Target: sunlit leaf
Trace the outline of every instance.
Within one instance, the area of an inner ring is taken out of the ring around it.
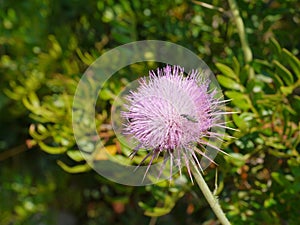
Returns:
[[[153,207],[153,208],[148,206],[144,203],[143,202],[139,202],[139,206],[145,210],[144,214],[147,216],[153,217],[157,217],[165,215],[169,213],[172,209],[173,208],[165,208]]]
[[[31,124],[29,128],[29,132],[30,136],[36,140],[40,141],[45,139],[50,136],[50,133],[46,130],[39,130],[39,132],[36,131],[36,126],[33,124]]]
[[[235,57],[233,57],[233,70],[235,74],[239,77],[241,66],[237,58]]]
[[[243,155],[239,153],[229,153],[229,155],[227,156],[223,156],[227,159],[225,160],[239,167],[243,166],[246,162],[246,160],[248,156]]]
[[[244,119],[239,116],[240,115],[234,114],[232,116],[233,120],[236,125],[240,130],[244,131],[248,129],[248,125],[244,120]]]
[[[68,156],[72,159],[77,162],[80,162],[85,160],[82,154],[79,150],[68,150],[67,153]]]
[[[103,100],[107,100],[116,98],[115,97],[115,96],[112,91],[107,88],[106,88],[102,90],[101,90],[100,94],[100,98]]]
[[[245,94],[240,92],[232,91],[226,91],[225,94],[227,97],[231,99],[231,101],[233,104],[241,109],[248,110],[251,106],[249,101],[250,101],[249,97]]]
[[[62,169],[69,173],[81,173],[89,171],[91,169],[89,165],[88,164],[78,165],[71,167],[62,162],[63,161],[58,160],[57,163]]]
[[[238,75],[236,74],[235,73],[230,67],[224,64],[218,63],[215,64],[219,71],[224,75],[231,78],[236,79],[238,78]]]
[[[243,91],[243,89],[244,89],[242,85],[241,85],[235,81],[227,77],[222,75],[219,75],[218,74],[217,79],[222,86],[227,88],[230,89],[236,90]]]
[[[287,96],[288,95],[290,95],[293,91],[294,87],[293,89],[293,86],[286,87],[282,86],[281,85],[280,89],[283,94]]]
[[[67,148],[65,147],[55,147],[47,145],[43,142],[39,141],[41,142],[38,142],[38,144],[41,148],[44,151],[51,154],[61,154],[67,151]]]

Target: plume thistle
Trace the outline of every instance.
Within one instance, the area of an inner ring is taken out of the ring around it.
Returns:
[[[121,112],[122,117],[127,121],[124,125],[124,134],[132,136],[138,143],[131,155],[132,158],[141,149],[148,149],[148,153],[139,165],[145,162],[146,159],[150,159],[144,178],[156,157],[163,153],[163,163],[158,177],[160,176],[168,160],[170,164],[170,178],[171,180],[174,165],[180,172],[183,165],[187,167],[189,175],[192,181],[191,168],[191,163],[196,164],[197,168],[202,171],[201,165],[199,161],[200,156],[204,157],[213,163],[213,159],[206,155],[204,150],[206,145],[216,150],[225,153],[218,147],[213,145],[206,140],[209,138],[220,138],[220,134],[211,130],[215,127],[226,128],[225,124],[220,118],[226,113],[219,109],[225,101],[216,97],[217,93],[215,89],[209,91],[210,80],[196,70],[192,70],[185,76],[183,67],[177,66],[168,66],[161,69],[159,68],[155,71],[149,71],[149,77],[140,79],[139,86],[136,91],[131,91],[126,97],[127,102],[126,106],[126,110]]]

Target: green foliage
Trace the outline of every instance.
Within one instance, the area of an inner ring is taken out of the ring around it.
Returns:
[[[297,224],[299,215],[300,149],[300,91],[299,32],[299,4],[298,0],[284,1],[239,1],[239,11],[244,21],[249,42],[254,58],[252,62],[245,64],[237,29],[226,2],[222,0],[213,1],[213,5],[222,9],[210,9],[186,0],[148,1],[107,0],[67,1],[41,1],[1,1],[0,6],[0,124],[0,159],[2,164],[0,189],[1,193],[0,224],[57,224],[56,218],[60,211],[67,211],[82,224],[136,224],[145,224],[150,220],[142,215],[154,217],[160,216],[158,224],[196,224],[215,221],[202,195],[190,182],[186,172],[172,181],[140,188],[125,187],[95,176],[79,151],[73,135],[71,107],[75,90],[82,73],[96,58],[109,49],[135,40],[152,39],[166,40],[183,45],[198,54],[218,73],[217,78],[223,89],[225,97],[231,99],[227,111],[237,111],[228,120],[228,125],[240,131],[227,131],[236,139],[229,139],[223,148],[230,156],[217,156],[219,179],[215,182],[215,169],[207,169],[205,177],[212,188],[215,183],[215,191],[233,224]],[[140,75],[146,75],[148,70],[155,68],[156,63],[135,64],[123,69],[103,86],[96,108],[96,125],[99,135],[115,159],[136,164],[144,157],[142,153],[130,161],[127,156],[130,150],[116,141],[113,131],[109,129],[111,105],[115,97],[126,84]],[[86,120],[86,126],[92,126],[93,121],[89,121],[84,111],[74,116]],[[95,160],[102,160],[105,156],[96,153]],[[87,88],[94,89],[92,81]],[[255,76],[249,75],[252,69]]]
[[[174,180],[172,186],[169,181],[165,181],[161,182],[156,185],[152,186],[148,186],[145,191],[149,191],[154,197],[155,198],[151,201],[155,200],[155,206],[151,206],[143,202],[139,202],[139,204],[145,211],[145,215],[153,217],[156,217],[165,215],[171,212],[177,201],[184,195],[188,188],[187,182],[188,182],[186,178],[184,177],[179,177],[175,179]]]
[[[270,56],[264,59],[255,59],[252,65],[256,74],[254,78],[248,78],[244,83],[239,79],[238,72],[234,72],[222,64],[216,64],[223,75],[217,76],[220,84],[228,90],[224,92],[227,97],[231,99],[231,110],[240,112],[232,116],[233,124],[239,128],[239,132],[235,132],[231,135],[239,139],[227,142],[228,150],[233,149],[236,153],[240,153],[246,156],[246,163],[238,166],[234,172],[239,174],[240,178],[232,180],[236,188],[230,191],[231,201],[240,203],[231,205],[229,214],[235,224],[241,224],[240,219],[234,218],[238,215],[242,215],[241,220],[249,224],[256,224],[263,219],[268,224],[281,224],[282,219],[291,224],[296,224],[295,219],[297,212],[292,210],[296,201],[299,201],[299,190],[297,182],[298,176],[295,172],[295,166],[300,159],[299,149],[300,145],[299,132],[299,122],[300,114],[298,110],[299,96],[296,91],[300,86],[298,70],[300,62],[292,53],[285,49],[281,48],[276,40],[271,39],[269,48],[274,50]],[[257,216],[257,210],[261,209],[261,204],[266,210]],[[291,200],[286,199],[289,194],[293,196]],[[236,90],[237,86],[241,86],[238,92],[230,90]],[[238,192],[238,189],[246,190]],[[230,79],[236,76],[235,80]],[[226,77],[227,82],[223,83]],[[293,216],[283,216],[288,214]]]

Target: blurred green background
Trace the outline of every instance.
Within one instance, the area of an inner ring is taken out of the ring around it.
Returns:
[[[85,69],[99,56],[110,49],[132,41],[154,39],[174,42],[189,49],[201,57],[215,73],[227,99],[232,99],[226,110],[240,112],[228,118],[228,125],[240,132],[228,131],[235,139],[228,139],[223,148],[231,157],[220,155],[216,158],[218,178],[215,182],[216,170],[213,166],[205,172],[205,178],[213,191],[217,183],[215,191],[229,219],[235,224],[296,225],[300,220],[300,122],[300,64],[299,60],[300,36],[300,1],[294,0],[238,1],[238,7],[233,0],[194,1],[176,0],[157,1],[98,0],[32,0],[28,1],[10,0],[0,0],[0,166],[0,225],[46,225],[61,224],[65,225],[124,224],[168,224],[213,225],[218,223],[202,194],[189,180],[186,174],[175,178],[171,185],[167,182],[145,187],[128,187],[111,182],[100,176],[88,167],[77,149],[73,134],[71,120],[71,106],[76,86]],[[120,71],[121,79],[111,79],[100,94],[102,101],[97,104],[97,129],[111,152],[122,160],[128,160],[124,153],[124,148],[117,142],[111,129],[107,129],[110,119],[110,107],[117,93],[135,76],[147,75],[147,70],[154,65],[137,64]],[[98,156],[97,160],[102,160],[103,156]]]

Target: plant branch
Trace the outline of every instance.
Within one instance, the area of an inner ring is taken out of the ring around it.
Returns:
[[[239,10],[237,5],[236,0],[228,0],[229,6],[231,11],[233,15],[233,19],[236,25],[241,43],[241,45],[244,56],[245,63],[248,64],[253,60],[253,57],[251,49],[249,46],[249,45],[243,21],[240,15]],[[249,67],[249,78],[253,78],[254,76],[254,72],[252,67]]]
[[[19,154],[27,150],[28,149],[25,144],[21,144],[23,145],[20,145],[11,149],[7,150],[3,152],[1,152],[0,157],[0,161],[3,161],[11,157],[15,157],[14,156]]]

